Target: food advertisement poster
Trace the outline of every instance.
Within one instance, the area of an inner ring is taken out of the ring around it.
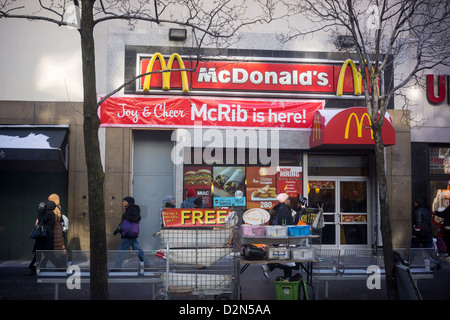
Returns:
[[[277,190],[279,194],[283,192],[294,198],[303,193],[303,186],[302,167],[298,166],[294,167],[277,167]]]
[[[203,209],[195,208],[190,209],[166,208],[163,212],[163,216],[164,222],[166,227],[203,227],[208,226],[212,227],[219,226],[224,226],[226,217],[230,214],[228,209]]]
[[[197,197],[202,197],[205,207],[212,207],[212,197],[211,193],[212,183],[212,174],[211,167],[199,166],[193,167],[184,167],[184,191],[183,195],[186,196],[186,193],[189,188],[193,188],[197,193]]]
[[[213,207],[232,207],[230,206],[240,207],[246,205],[245,186],[245,167],[232,166],[234,167],[213,167]]]
[[[342,222],[345,223],[350,223],[361,222],[366,223],[367,221],[367,215],[351,215],[346,214],[342,215]]]
[[[277,167],[247,167],[247,209],[255,208],[259,208],[268,210],[273,208],[277,203],[277,192],[276,187]]]
[[[335,189],[335,182],[333,181],[310,181],[308,185],[309,189],[313,189],[316,190],[317,188],[317,193],[321,190],[330,190]]]

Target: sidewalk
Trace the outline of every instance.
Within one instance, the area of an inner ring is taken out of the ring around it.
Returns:
[[[0,300],[54,300],[54,284],[38,284],[35,276],[25,276],[29,261],[0,261]],[[260,265],[251,265],[241,276],[242,300],[276,300],[274,281],[276,277],[282,275],[282,271],[277,269],[270,273],[270,278],[266,279],[262,273]],[[330,281],[328,289],[328,300],[387,300],[384,281],[381,284],[381,289],[368,290],[365,281],[357,280],[342,280],[340,281]],[[450,300],[450,262],[441,259],[440,263],[442,267],[436,271],[433,280],[418,280],[418,288],[424,300]],[[152,287],[147,284],[109,284],[109,300],[152,300]],[[89,300],[89,285],[83,283],[80,290],[70,290],[64,285],[59,285],[59,300]],[[324,294],[324,286],[322,282],[319,289],[319,300],[323,300]]]

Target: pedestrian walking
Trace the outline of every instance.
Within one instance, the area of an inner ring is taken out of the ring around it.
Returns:
[[[421,198],[417,198],[414,202],[413,229],[412,231],[411,248],[421,248],[419,247],[428,248],[433,248],[432,231],[432,218],[431,214],[427,208],[425,201]]]
[[[38,206],[36,225],[40,223],[43,225],[46,231],[46,237],[39,237],[35,239],[35,241],[32,252],[33,254],[33,258],[28,268],[26,275],[35,275],[36,271],[37,251],[44,250],[53,250],[54,246],[53,228],[55,220],[54,215],[53,209],[51,209],[51,204],[49,210],[47,210],[47,202],[41,202]]]
[[[139,231],[139,223],[141,219],[140,211],[140,207],[135,204],[135,198],[128,196],[122,200],[123,208],[123,213],[121,222],[114,232],[114,236],[115,235],[120,232],[122,239],[120,246],[120,251],[116,259],[115,264],[115,268],[119,269],[122,265],[125,255],[125,251],[127,251],[130,247],[134,250],[138,250],[138,256],[140,261],[144,263],[144,267],[150,266],[150,261],[145,255],[138,241]]]
[[[64,234],[63,227],[62,225],[64,221],[62,218],[62,213],[60,203],[60,199],[58,195],[54,193],[54,194],[49,195],[48,200],[54,202],[55,204],[54,214],[55,220],[53,231],[54,233],[54,250],[65,250]]]

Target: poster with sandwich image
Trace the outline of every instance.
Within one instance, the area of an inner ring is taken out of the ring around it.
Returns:
[[[193,188],[197,193],[197,197],[202,197],[205,207],[210,208],[212,207],[212,196],[211,192],[212,184],[212,174],[211,167],[201,166],[184,166],[184,176],[183,180],[184,188],[184,196],[189,188]]]
[[[245,167],[234,167],[213,167],[213,207],[232,207],[230,206],[238,207],[245,206],[246,202],[245,191]]]
[[[277,192],[276,188],[277,184],[277,167],[247,167],[247,208],[259,208],[268,210],[273,208],[278,202],[276,196],[277,198]]]

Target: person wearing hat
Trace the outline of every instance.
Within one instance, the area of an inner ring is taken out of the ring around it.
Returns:
[[[413,226],[411,244],[411,248],[417,248],[421,247],[428,248],[433,248],[432,231],[432,218],[431,214],[427,208],[424,200],[420,198],[416,198],[414,201],[414,207]]]
[[[162,199],[164,208],[175,208],[174,199],[175,198],[171,195],[167,195]]]
[[[194,208],[194,201],[197,197],[197,193],[194,188],[189,188],[186,193],[186,200],[184,200],[181,204],[180,208]]]
[[[293,223],[292,211],[290,207],[289,208],[290,203],[289,196],[285,193],[279,193],[281,194],[277,195],[277,199],[279,203],[274,207],[275,214],[272,223],[274,225],[292,225]]]
[[[125,253],[131,246],[133,250],[138,250],[138,256],[140,261],[144,263],[145,268],[150,265],[150,261],[145,255],[137,239],[139,235],[139,227],[136,228],[136,232],[130,233],[123,227],[125,220],[135,225],[138,225],[141,219],[140,211],[140,207],[135,204],[135,198],[128,196],[122,200],[123,207],[123,211],[121,223],[120,223],[118,228],[114,232],[114,236],[120,231],[122,239],[120,246],[120,251],[117,256],[115,264],[115,268],[120,268],[122,264],[125,257]]]
[[[162,203],[163,201],[163,207],[161,208],[160,217],[161,224],[160,225],[161,227],[165,227],[165,224],[163,212],[164,212],[166,208],[174,208],[176,207],[174,203],[174,197],[171,195],[167,195],[163,198]]]

